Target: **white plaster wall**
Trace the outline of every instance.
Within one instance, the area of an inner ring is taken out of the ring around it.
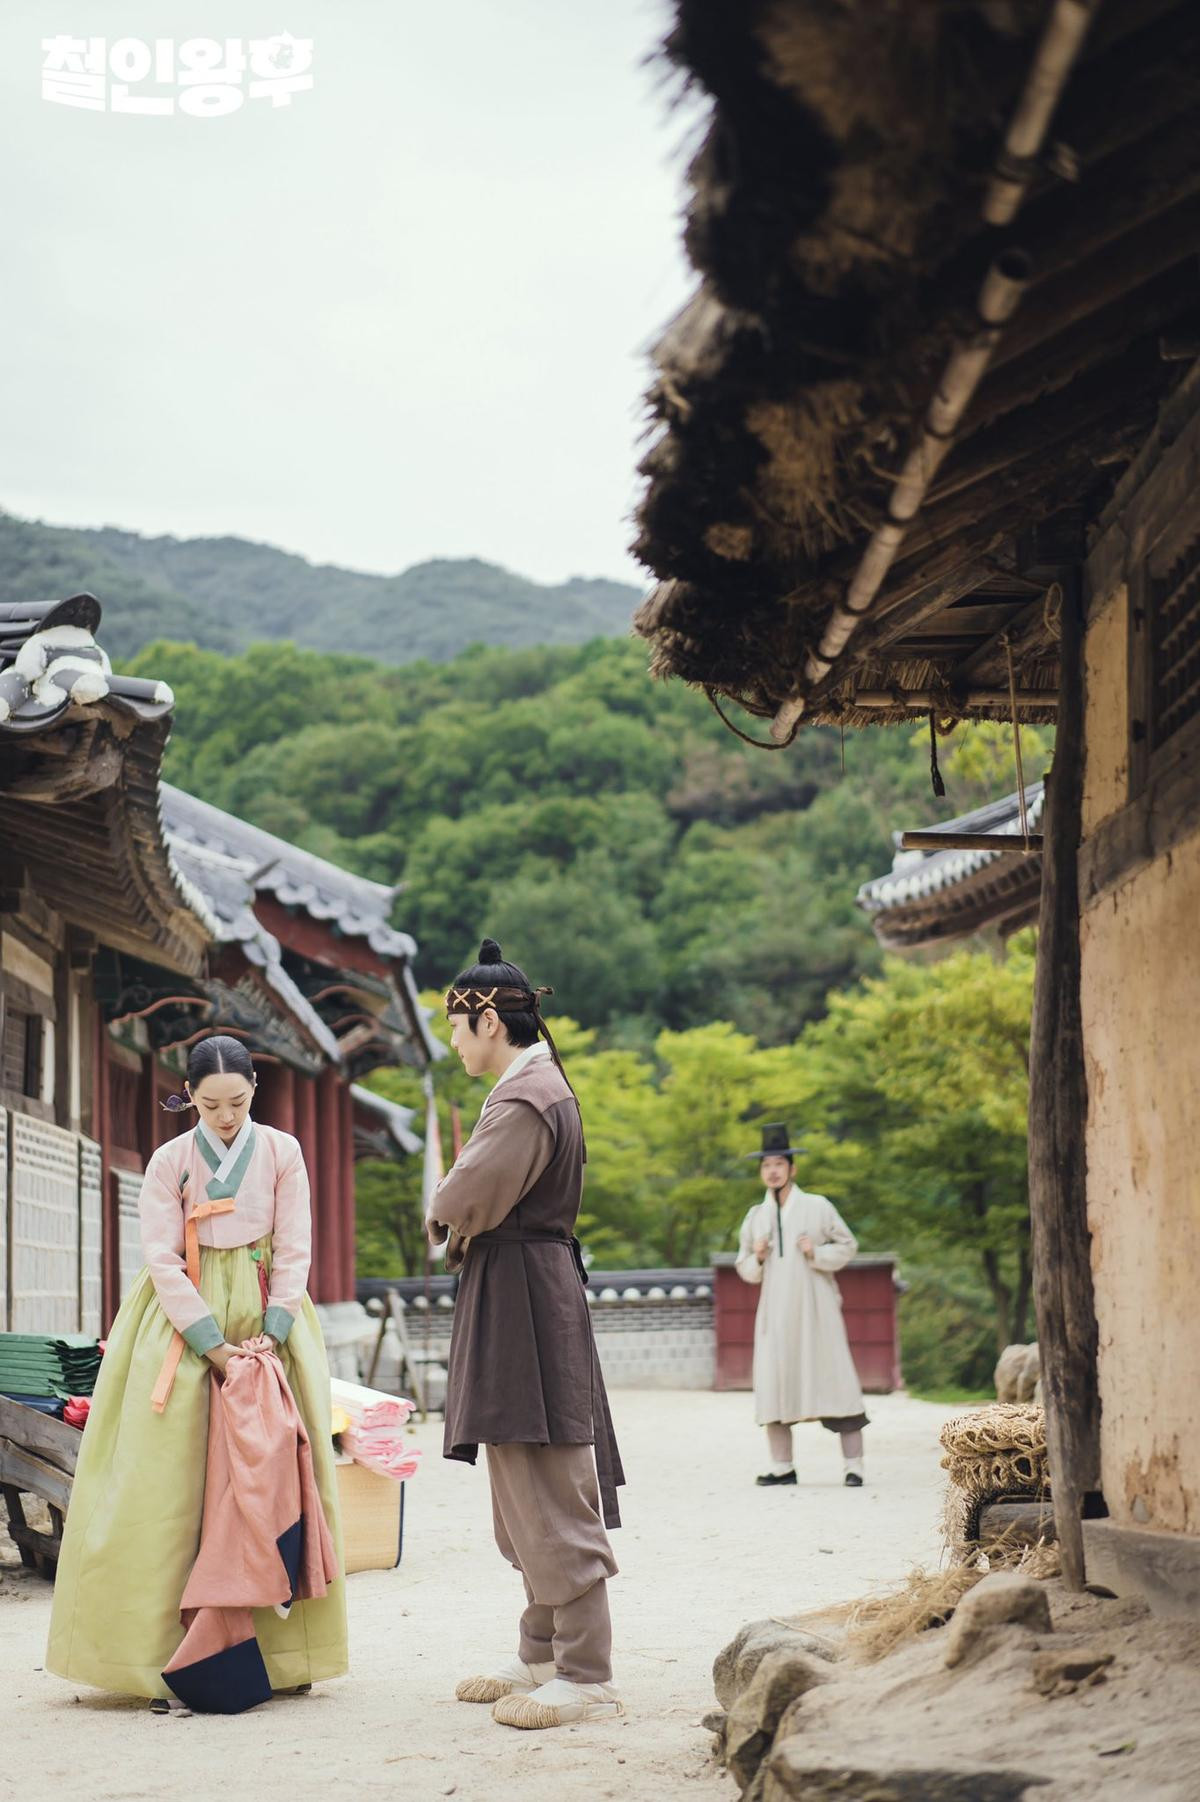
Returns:
[[[1200,833],[1138,873],[1089,909],[1082,922],[1082,1004],[1088,1087],[1088,1191],[1099,1336],[1103,1492],[1112,1516],[1120,1523],[1200,1533],[1200,951]]]

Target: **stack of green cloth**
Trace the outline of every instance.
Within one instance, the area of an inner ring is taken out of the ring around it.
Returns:
[[[95,1337],[79,1334],[58,1336],[35,1334],[0,1333],[0,1393],[11,1396],[67,1399],[72,1396],[90,1396],[93,1392],[102,1356]]]

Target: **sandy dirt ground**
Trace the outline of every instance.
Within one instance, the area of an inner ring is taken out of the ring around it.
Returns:
[[[871,1398],[865,1489],[843,1489],[837,1440],[818,1426],[797,1429],[799,1487],[760,1492],[752,1479],[766,1461],[748,1395],[618,1390],[612,1403],[630,1485],[621,1495],[626,1525],[613,1539],[623,1571],[612,1585],[617,1680],[628,1708],[625,1719],[534,1734],[498,1727],[487,1709],[455,1703],[454,1683],[514,1649],[521,1586],[492,1543],[486,1474],[440,1459],[440,1422],[419,1429],[427,1465],[410,1487],[405,1554],[397,1572],[356,1574],[349,1582],[352,1676],[235,1719],[153,1717],[143,1705],[77,1689],[40,1671],[50,1606],[47,1585],[5,1565],[0,1581],[0,1797],[21,1802],[176,1802],[310,1802],[337,1793],[407,1798],[407,1802],[560,1802],[564,1799],[734,1798],[734,1785],[713,1769],[700,1717],[712,1706],[711,1659],[744,1621],[855,1597],[937,1557],[942,1482],[936,1432],[950,1411],[901,1396]]]

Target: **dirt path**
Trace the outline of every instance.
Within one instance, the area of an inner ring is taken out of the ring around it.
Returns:
[[[568,1797],[665,1802],[704,1795],[731,1799],[733,1787],[712,1772],[700,1717],[711,1704],[711,1658],[743,1621],[855,1596],[936,1556],[941,1484],[936,1433],[948,1410],[898,1397],[873,1398],[867,1442],[868,1486],[858,1493],[841,1488],[837,1440],[816,1426],[798,1433],[801,1483],[797,1490],[755,1491],[751,1482],[763,1458],[747,1395],[624,1391],[612,1397],[630,1485],[622,1495],[626,1526],[614,1539],[623,1573],[612,1586],[617,1674],[629,1712],[622,1722],[527,1735],[495,1726],[486,1710],[455,1703],[454,1682],[512,1649],[521,1589],[491,1543],[486,1476],[440,1460],[438,1424],[423,1429],[427,1467],[411,1486],[405,1558],[399,1572],[359,1574],[350,1580],[351,1679],[233,1720],[152,1718],[140,1705],[75,1689],[39,1672],[49,1611],[45,1586],[6,1571],[0,1582],[0,1797],[36,1802],[129,1802],[142,1798],[216,1802],[316,1802],[340,1782],[360,1797],[393,1796],[423,1802],[451,1795],[467,1802],[561,1802]]]

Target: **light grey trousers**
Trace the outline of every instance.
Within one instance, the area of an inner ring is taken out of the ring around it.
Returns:
[[[603,1522],[593,1448],[589,1445],[540,1446],[514,1443],[487,1447],[496,1542],[503,1556],[518,1570],[524,1581],[527,1605],[521,1619],[518,1654],[527,1664],[554,1662],[557,1674],[573,1682],[589,1684],[611,1681],[611,1631],[606,1580],[618,1570]]]
[[[775,1422],[767,1425],[766,1429],[770,1456],[773,1463],[781,1465],[790,1465],[794,1462],[793,1427],[785,1423]],[[844,1459],[848,1461],[863,1457],[863,1436],[859,1430],[839,1434]]]

